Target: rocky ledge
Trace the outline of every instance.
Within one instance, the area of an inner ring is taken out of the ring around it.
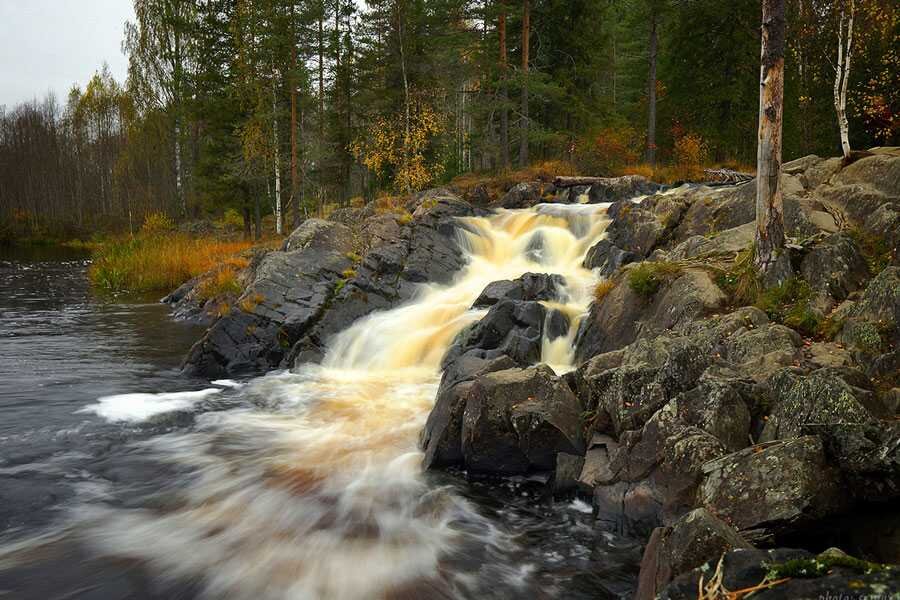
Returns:
[[[755,598],[817,598],[826,593],[862,590],[867,594],[900,593],[900,571],[880,563],[900,563],[900,327],[900,150],[881,149],[851,164],[810,156],[785,164],[782,179],[790,258],[786,282],[775,288],[761,289],[750,266],[754,228],[755,182],[725,187],[686,185],[667,190],[643,180],[606,180],[584,190],[519,184],[493,206],[524,207],[540,201],[611,201],[608,235],[588,251],[584,265],[605,277],[576,335],[577,369],[561,375],[538,363],[542,338],[565,335],[570,322],[546,307],[560,292],[559,278],[534,274],[489,285],[476,303],[487,315],[459,336],[444,358],[442,381],[421,439],[426,468],[454,468],[479,478],[544,473],[555,496],[579,495],[591,500],[598,526],[647,538],[637,597],[694,598],[702,579],[711,597],[756,586]],[[187,357],[185,368],[212,376],[320,360],[328,338],[365,314],[404,302],[421,281],[448,281],[464,260],[456,242],[455,217],[485,213],[490,208],[441,188],[412,198],[407,215],[374,213],[371,208],[341,210],[332,221],[308,220],[277,250],[258,260],[235,307],[217,319]]]

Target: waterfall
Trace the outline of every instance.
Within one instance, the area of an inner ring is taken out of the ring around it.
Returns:
[[[261,599],[274,598],[469,597],[488,591],[499,581],[515,582],[526,574],[496,558],[516,542],[449,487],[433,484],[422,472],[417,439],[433,403],[440,376],[440,360],[457,334],[485,314],[470,307],[485,287],[493,281],[516,278],[527,272],[552,273],[565,277],[564,299],[546,305],[571,317],[570,336],[544,342],[542,359],[559,372],[572,369],[572,337],[590,302],[595,276],[580,265],[589,247],[604,235],[607,205],[540,205],[528,210],[502,210],[491,216],[460,219],[459,240],[470,260],[449,285],[424,284],[410,303],[363,318],[332,339],[322,365],[309,365],[255,379],[235,392],[232,406],[199,414],[193,430],[154,437],[140,445],[139,452],[177,467],[165,503],[149,508],[115,508],[95,503],[77,509],[84,541],[104,554],[138,560],[171,579],[199,581],[209,597]]]

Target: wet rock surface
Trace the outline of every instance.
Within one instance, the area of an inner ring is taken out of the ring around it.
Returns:
[[[477,376],[470,382],[456,385],[451,393],[438,395],[438,405],[426,425],[422,439],[426,454],[426,465],[444,465],[457,464],[473,473],[512,474],[554,469],[558,453],[581,455],[585,451],[581,425],[581,406],[571,390],[545,365],[525,369],[515,368],[488,372]]]

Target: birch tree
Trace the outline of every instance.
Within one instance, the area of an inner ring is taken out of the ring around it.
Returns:
[[[843,157],[848,158],[851,151],[849,141],[849,127],[846,109],[851,60],[853,52],[853,34],[854,20],[856,11],[855,0],[849,0],[849,7],[845,4],[841,4],[837,33],[837,61],[835,65],[834,96],[834,103],[839,129]]]
[[[186,215],[187,207],[183,186],[184,180],[182,148],[182,129],[187,91],[190,43],[190,28],[195,15],[195,4],[189,0],[134,0],[135,21],[126,23],[124,48],[129,58],[128,78],[134,97],[144,104],[143,108],[164,108],[170,112],[172,120],[173,155],[176,199],[181,213]]]

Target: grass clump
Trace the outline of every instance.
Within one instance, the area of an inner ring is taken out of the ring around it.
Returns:
[[[758,296],[755,305],[766,313],[772,320],[783,324],[799,331],[807,335],[813,335],[818,333],[821,323],[821,318],[810,309],[809,305],[812,294],[809,284],[800,277],[792,277],[781,284],[763,291]]]
[[[238,279],[238,270],[228,267],[223,267],[214,272],[212,275],[204,279],[198,284],[197,291],[197,296],[199,300],[203,301],[231,294],[235,295],[241,293],[242,289]]]
[[[751,247],[738,253],[731,267],[719,274],[716,278],[716,283],[732,300],[736,305],[743,305],[752,304],[756,302],[761,290],[757,270],[753,260],[755,250]]]
[[[628,283],[630,288],[639,295],[648,298],[654,296],[659,289],[663,282],[671,280],[678,276],[683,270],[679,264],[665,261],[658,262],[643,262],[628,272]]]
[[[170,290],[184,282],[230,260],[234,261],[234,255],[250,247],[250,242],[231,242],[210,238],[193,238],[187,235],[172,232],[167,234],[143,234],[133,238],[125,237],[111,240],[93,252],[93,263],[89,270],[90,281],[97,287],[108,292],[145,292]],[[230,275],[223,274],[218,282],[212,283],[210,291],[217,287],[232,288],[234,284]],[[232,262],[227,268],[234,271],[240,262]]]
[[[357,273],[355,269],[349,268],[345,269],[342,273],[342,277],[346,280],[351,279],[356,276]]]
[[[884,237],[876,236],[857,228],[850,230],[850,235],[859,247],[862,254],[866,261],[870,271],[873,276],[879,273],[889,265],[892,257],[892,250]]]
[[[599,304],[616,286],[616,285],[611,279],[607,279],[598,283],[594,290],[594,301]]]

